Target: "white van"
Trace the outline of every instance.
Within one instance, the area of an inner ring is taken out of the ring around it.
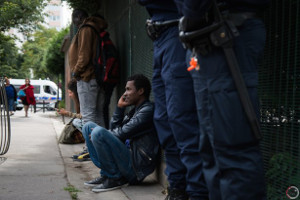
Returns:
[[[57,101],[57,97],[59,97],[58,99],[60,102],[62,95],[61,89],[59,89],[59,96],[57,93],[57,89],[58,89],[57,85],[53,82],[49,80],[44,80],[38,79],[40,80],[30,80],[30,84],[34,86],[34,94],[36,101],[36,107],[38,108],[42,108],[44,103],[47,110],[55,109],[55,105]],[[20,86],[25,84],[25,79],[10,79],[10,83],[14,86],[18,93]],[[18,99],[17,110],[22,110],[23,106],[22,102],[18,96]]]

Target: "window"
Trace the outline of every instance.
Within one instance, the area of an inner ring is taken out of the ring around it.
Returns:
[[[47,85],[45,85],[44,88],[44,92],[52,95],[56,95],[57,94],[56,90],[51,87]]]
[[[46,86],[48,85],[44,86],[43,86],[45,94],[46,93],[51,94],[50,86]]]

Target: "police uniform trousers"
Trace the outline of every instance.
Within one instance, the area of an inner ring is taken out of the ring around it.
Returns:
[[[191,72],[193,77],[195,94],[201,134],[200,143],[201,152],[203,159],[204,172],[210,195],[210,199],[229,200],[260,200],[265,199],[265,188],[263,167],[263,163],[258,141],[254,136],[252,132],[243,108],[225,58],[222,48],[214,47],[212,51],[206,55],[198,55],[198,61],[200,65],[200,70],[194,70]],[[238,27],[240,35],[234,39],[234,43],[233,47],[254,108],[259,117],[259,106],[257,90],[258,84],[258,62],[262,56],[265,43],[265,29],[263,23],[258,19],[249,19],[243,25]],[[187,52],[188,58],[192,52]]]
[[[166,167],[165,173],[171,188],[181,189],[186,190],[190,197],[196,197],[196,199],[207,199],[201,197],[207,197],[207,190],[202,171],[202,160],[199,153],[199,130],[195,100],[193,89],[193,82],[191,76],[186,69],[185,59],[186,57],[186,52],[179,40],[178,35],[178,28],[174,26],[168,29],[161,34],[159,38],[154,41],[154,63],[152,84],[155,101],[154,121],[158,134],[160,142],[164,150],[165,155]]]

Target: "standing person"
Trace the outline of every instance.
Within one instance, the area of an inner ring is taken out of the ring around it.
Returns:
[[[189,51],[187,57],[196,57],[198,62],[195,69],[191,71],[194,82],[194,88],[201,131],[201,152],[204,156],[204,173],[209,189],[210,199],[235,200],[262,200],[266,199],[263,167],[263,162],[259,146],[259,138],[254,135],[239,96],[237,89],[238,84],[235,84],[224,52],[228,52],[229,46],[224,46],[224,51],[221,46],[207,45],[210,43],[203,43],[203,41],[210,41],[212,45],[214,41],[204,36],[192,37],[190,42],[186,40],[185,45],[191,48],[194,55]],[[239,36],[233,37],[231,43],[226,43],[226,45],[231,44],[238,63],[238,67],[241,72],[248,93],[257,116],[259,116],[259,107],[257,90],[258,82],[258,62],[263,53],[266,34],[263,22],[258,18],[257,13],[268,4],[268,0],[241,0],[237,1],[231,0],[225,0],[223,6],[222,15],[226,15],[226,19],[231,21],[239,33]],[[214,1],[208,0],[188,0],[190,1],[177,0],[179,10],[184,16],[180,21],[180,37],[184,40],[184,35],[192,35],[186,34],[199,30],[203,31],[207,24],[209,25],[213,22],[212,13],[208,10],[216,8]],[[210,169],[217,168],[218,172],[218,176],[211,176]],[[228,34],[221,32],[216,35],[225,40]],[[231,57],[227,60],[232,61]]]
[[[153,172],[157,165],[157,159],[159,151],[159,144],[156,131],[153,122],[154,105],[149,100],[151,89],[150,81],[143,74],[137,74],[128,78],[127,81],[124,94],[120,97],[115,111],[111,119],[111,125],[109,130],[92,122],[85,124],[83,128],[83,134],[85,138],[91,158],[94,164],[101,169],[101,176],[93,180],[85,182],[85,185],[93,187],[92,192],[102,192],[119,188],[125,186],[128,182],[135,184],[142,182],[144,178]],[[126,115],[125,109],[130,106],[134,106]]]
[[[10,80],[7,78],[5,78],[5,86],[7,87],[5,87],[8,103],[8,104],[10,115],[11,115],[15,114],[13,113],[14,109],[14,103],[16,102],[17,98],[17,93],[15,88],[11,83],[10,85]]]
[[[186,51],[183,48],[178,36],[178,23],[179,15],[175,3],[171,0],[139,0],[140,4],[144,5],[151,16],[151,20],[147,21],[148,29],[148,34],[153,41],[154,49],[154,60],[152,84],[155,101],[154,123],[157,130],[159,139],[165,154],[166,162],[166,167],[165,172],[169,183],[167,200],[207,199],[208,193],[202,172],[202,159],[199,153],[199,133],[196,107],[193,89],[193,83],[190,74],[186,71],[185,58]]]
[[[105,20],[100,17],[95,16],[89,17],[87,13],[80,9],[75,9],[72,14],[72,20],[74,25],[79,29],[77,33],[74,37],[71,44],[69,51],[69,64],[73,75],[77,80],[77,88],[79,99],[81,115],[82,115],[83,124],[89,121],[93,121],[99,125],[104,126],[103,112],[104,96],[104,90],[97,83],[95,77],[95,66],[92,64],[96,56],[97,42],[97,36],[93,29],[89,27],[80,28],[82,25],[87,24],[92,26],[97,29],[99,33],[107,28],[107,24]]]
[[[36,104],[35,98],[34,95],[34,85],[33,87],[30,83],[30,81],[27,77],[25,80],[25,84],[20,86],[20,90],[24,90],[24,91],[26,95],[25,97],[21,97],[22,103],[23,104],[25,113],[25,117],[28,117],[28,113],[29,105],[31,105],[35,106]]]
[[[77,83],[76,79],[72,78],[68,83],[67,86],[67,90],[69,97],[74,101],[76,113],[73,113],[62,108],[58,110],[57,111],[58,114],[70,117],[75,119],[72,122],[73,126],[77,128],[81,133],[82,131],[83,124],[82,120],[82,116],[80,112],[80,107],[78,94],[77,89]],[[72,155],[73,161],[88,161],[90,160],[88,151],[86,146],[84,146],[83,149],[83,151],[78,154]]]

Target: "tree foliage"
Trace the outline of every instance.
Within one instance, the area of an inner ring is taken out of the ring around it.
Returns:
[[[14,38],[4,35],[0,32],[0,72],[1,76],[4,75],[13,78],[21,78],[25,76],[26,76],[26,71],[20,70],[21,66],[20,61],[21,63],[22,59],[18,52],[18,48],[16,47],[14,42]]]
[[[19,30],[19,32],[26,33],[30,32],[31,30],[37,26],[37,24],[43,20],[43,15],[42,11],[43,9],[46,5],[46,1],[42,0],[0,0],[0,31],[3,32],[7,31],[12,28],[15,28]]]
[[[30,36],[28,40],[24,43],[23,48],[23,55],[24,61],[22,64],[22,68],[26,70],[31,69],[32,69],[33,73],[33,78],[41,78],[43,79],[49,77],[49,72],[48,72],[46,67],[43,63],[44,56],[47,51],[48,44],[51,42],[53,35],[54,37],[57,33],[56,29],[48,29],[44,27],[39,27],[39,30],[38,30]]]
[[[75,9],[80,8],[91,14],[95,14],[96,13],[100,10],[101,6],[101,1],[97,0],[84,1],[82,0],[66,0],[71,7]]]
[[[66,28],[57,33],[51,40],[47,48],[47,50],[45,54],[44,53],[43,67],[44,65],[48,72],[54,75],[63,74],[64,72],[64,54],[60,49],[65,36],[68,34],[69,30],[69,28]]]
[[[22,69],[32,69],[33,74],[33,78],[43,78],[41,79],[49,78],[52,80],[58,78],[59,74],[64,74],[64,54],[60,51],[64,36],[68,34],[69,28],[64,29],[59,32],[55,29],[48,29],[44,27],[40,27],[38,31],[31,35],[29,39],[24,43],[23,48],[23,55],[24,61],[22,64]]]

